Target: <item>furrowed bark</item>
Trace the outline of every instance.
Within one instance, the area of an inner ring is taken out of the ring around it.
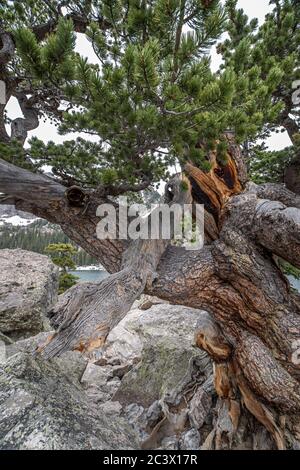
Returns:
[[[282,187],[276,186],[247,191],[228,200],[221,212],[221,227],[219,238],[198,253],[177,252],[157,268],[159,276],[152,287],[152,293],[172,302],[207,309],[213,318],[200,326],[196,336],[197,345],[208,352],[215,362],[215,388],[219,396],[216,412],[218,417],[206,445],[210,448],[232,448],[240,419],[240,411],[244,407],[270,432],[278,449],[284,449],[299,425],[300,401],[299,383],[300,366],[294,357],[295,347],[300,335],[300,296],[291,292],[288,283],[272,258],[273,251],[297,266],[299,253],[299,213],[297,197]],[[288,205],[259,199],[267,194],[273,199],[275,194]],[[172,279],[172,263],[178,276]],[[287,428],[282,429],[281,422],[284,415]]]
[[[262,424],[265,426],[273,437],[278,449],[285,449],[285,445],[283,433],[277,424],[272,412],[258,399],[256,394],[250,389],[244,374],[240,368],[237,360],[238,354],[242,349],[241,345],[234,351],[233,345],[228,342],[215,322],[209,316],[205,317],[203,315],[203,319],[199,322],[195,337],[196,345],[208,352],[215,362],[214,371],[214,379],[215,389],[219,398],[215,409],[217,416],[213,430],[210,434],[209,441],[209,449],[214,448],[217,450],[226,448],[231,449],[234,442],[235,435],[238,430],[243,406]],[[203,447],[207,446],[207,442]]]
[[[209,448],[222,449],[230,449],[234,445],[235,435],[239,429],[243,408],[247,409],[271,434],[277,449],[286,449],[285,429],[281,428],[280,417],[285,416],[289,422],[289,415],[299,412],[300,404],[299,383],[277,362],[272,353],[256,336],[241,330],[238,336],[230,342],[212,318],[203,316],[203,319],[199,322],[195,337],[197,346],[208,352],[215,362],[214,373],[215,389],[219,397],[215,410],[217,417],[210,437]]]

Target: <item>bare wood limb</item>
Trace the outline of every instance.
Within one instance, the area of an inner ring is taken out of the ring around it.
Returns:
[[[4,204],[8,199],[10,204],[14,204],[18,210],[20,210],[31,213],[36,216],[46,219],[50,222],[60,225],[62,229],[71,239],[99,261],[110,272],[115,272],[120,270],[122,254],[127,247],[127,240],[99,240],[96,235],[96,231],[97,223],[101,220],[96,215],[98,205],[102,203],[112,202],[108,200],[92,195],[84,207],[77,207],[69,205],[66,195],[66,187],[46,176],[38,173],[33,173],[25,169],[18,167],[0,159],[0,192],[5,194]]]
[[[293,265],[300,268],[300,209],[293,207],[287,207],[282,203],[265,200],[260,200],[256,206],[253,222],[252,232],[258,242],[273,253],[288,261]]]
[[[52,316],[52,324],[59,328],[47,344],[40,348],[39,352],[46,357],[52,357],[70,349],[75,349],[90,353],[102,347],[109,332],[126,314],[138,296],[144,291],[146,286],[151,286],[157,275],[156,268],[170,240],[159,239],[155,240],[145,240],[140,239],[132,241],[122,258],[122,267],[121,271],[110,276],[99,284],[78,285],[74,287],[63,296]],[[173,203],[179,203],[184,204],[190,201],[191,195],[190,191],[181,191],[182,178],[177,178],[172,187],[174,196]],[[148,217],[145,222],[148,227]]]
[[[17,118],[12,121],[11,126],[11,138],[17,140],[23,144],[27,138],[28,132],[35,129],[39,126],[38,111],[34,107],[34,102],[32,102],[32,99],[28,99],[24,93],[18,93],[16,92],[14,96],[17,98],[19,104],[25,118]]]
[[[66,188],[53,180],[44,175],[32,173],[31,171],[18,167],[0,159],[0,191],[9,195],[17,199],[31,200],[32,201],[37,200],[40,207],[48,207],[56,201],[60,201],[64,196],[65,190]]]
[[[258,197],[262,199],[266,199],[272,201],[278,201],[282,203],[288,207],[295,207],[300,209],[300,196],[294,193],[288,189],[282,184],[272,183],[266,183],[261,185],[257,185],[252,182],[249,186],[250,191],[255,193]]]

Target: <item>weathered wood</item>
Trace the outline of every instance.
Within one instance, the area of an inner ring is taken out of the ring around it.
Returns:
[[[94,257],[110,272],[116,272],[120,270],[122,254],[127,247],[126,240],[113,240],[111,239],[99,240],[96,235],[96,228],[100,218],[96,216],[96,211],[99,204],[104,203],[115,204],[107,199],[93,196],[89,199],[87,204],[78,207],[70,205],[66,197],[66,187],[52,179],[40,173],[32,173],[31,171],[18,167],[0,159],[0,192],[4,193],[4,202],[15,205],[17,209],[31,213],[36,216],[47,220],[52,223],[59,225],[66,234],[76,243],[87,251],[90,255]]]
[[[34,201],[38,201],[39,207],[45,208],[54,205],[64,197],[65,187],[44,175],[32,173],[31,171],[18,167],[0,159],[0,191],[9,195],[17,199],[21,199]]]
[[[300,268],[300,209],[292,207],[287,207],[283,204],[275,201],[262,200],[257,203],[253,223],[252,232],[259,243],[273,253],[288,261],[293,265]]]
[[[217,227],[219,224],[220,218],[223,207],[231,196],[239,193],[242,191],[242,187],[238,177],[237,167],[233,159],[228,154],[228,163],[222,167],[217,163],[215,153],[211,153],[210,158],[211,166],[211,170],[207,173],[188,163],[185,167],[185,170],[188,175],[192,185],[192,194],[195,202],[205,205],[205,209],[214,217]]]
[[[277,201],[282,203],[288,207],[295,207],[300,209],[300,196],[291,191],[282,184],[274,183],[266,183],[261,185],[257,185],[251,182],[249,185],[249,191],[255,192],[259,198],[273,201]]]
[[[48,358],[58,355],[67,350],[74,349],[90,353],[102,347],[109,332],[126,314],[130,309],[133,303],[145,289],[146,285],[151,286],[156,277],[156,268],[170,240],[161,239],[155,240],[139,240],[132,241],[122,257],[122,269],[117,273],[113,274],[98,284],[86,284],[82,286],[75,286],[64,295],[52,315],[52,325],[56,327],[57,331],[39,351],[43,356]],[[191,202],[191,191],[181,191],[182,177],[175,177],[172,188],[173,199],[171,203],[186,204]],[[144,222],[148,225],[148,219]]]

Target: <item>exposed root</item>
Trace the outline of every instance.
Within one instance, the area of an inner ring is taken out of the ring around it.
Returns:
[[[226,340],[218,327],[210,317],[207,317],[206,321],[201,323],[201,331],[197,329],[196,336],[196,344],[200,347],[208,352],[213,358],[215,362],[214,367],[214,379],[215,389],[219,398],[216,409],[217,417],[214,428],[214,433],[211,433],[210,438],[205,445],[213,446],[211,439],[214,434],[215,445],[215,449],[227,448],[231,449],[234,437],[238,429],[241,412],[241,404],[270,432],[276,444],[277,449],[282,450],[286,449],[284,433],[278,425],[272,412],[250,388],[239,364],[236,358],[243,362],[243,357],[247,362],[247,377],[250,378],[250,370],[255,369],[256,373],[260,375],[265,373],[271,376],[268,380],[272,380],[272,374],[276,368],[274,363],[272,370],[265,371],[265,365],[262,361],[259,366],[255,361],[250,363],[252,356],[248,350],[247,345],[251,348],[255,348],[256,353],[255,357],[258,358],[261,351],[255,341],[248,342],[248,336],[245,337],[245,342],[241,341],[237,348],[233,357],[229,356],[232,349]],[[291,383],[292,377],[287,381],[284,375],[285,384]],[[277,372],[282,370],[278,364]],[[255,382],[264,383],[261,379]],[[278,380],[280,381],[278,374],[275,374]],[[278,382],[276,389],[279,394],[278,387]],[[271,355],[267,356],[271,361]],[[286,390],[283,390],[285,396]],[[265,358],[266,354],[261,357]],[[287,374],[285,370],[283,374]]]
[[[244,404],[250,413],[262,424],[263,424],[273,437],[276,444],[278,450],[285,450],[286,446],[283,432],[277,425],[274,417],[272,413],[265,405],[261,403],[247,385],[247,383],[240,372],[237,376],[237,383],[243,399]]]

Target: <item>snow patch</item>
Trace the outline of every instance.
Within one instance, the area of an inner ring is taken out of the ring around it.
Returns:
[[[0,225],[2,226],[5,224],[9,224],[15,226],[25,226],[29,225],[35,221],[36,220],[38,220],[36,218],[32,219],[25,219],[17,215],[13,216],[7,216],[3,215],[0,221]]]
[[[101,271],[105,270],[103,266],[99,265],[92,265],[88,266],[78,266],[76,267],[76,271]]]

